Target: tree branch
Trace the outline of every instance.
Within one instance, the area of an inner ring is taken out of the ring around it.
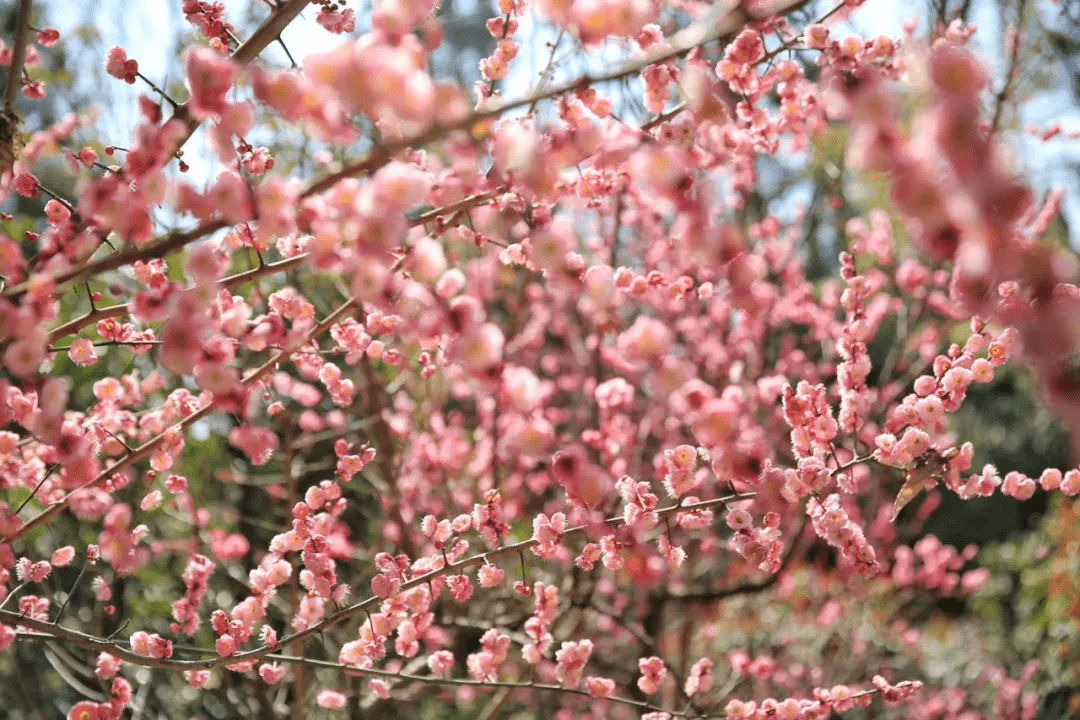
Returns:
[[[30,27],[31,0],[20,0],[19,12],[13,49],[13,58],[9,68],[7,82],[4,95],[4,110],[8,113],[14,113],[14,105],[18,90],[22,85],[22,74],[25,58],[25,53]]]
[[[534,690],[575,694],[588,698],[592,697],[587,690],[542,683],[504,681],[482,681],[459,678],[417,675],[409,673],[351,667],[332,662],[271,653],[262,656],[263,660],[336,670],[399,681],[414,682],[426,684],[514,690]],[[48,623],[24,617],[9,611],[0,611],[0,619],[37,630],[37,632],[19,631],[18,639],[42,641],[63,640],[70,644],[108,653],[129,662],[147,667],[161,669],[172,669],[172,661],[138,655],[119,644],[105,642],[91,636]],[[610,695],[605,700],[655,712],[660,710],[681,718],[684,714],[645,702]],[[205,669],[206,663],[195,661],[186,669]]]
[[[1017,73],[1020,49],[1023,44],[1021,29],[1028,0],[1019,0],[1016,30],[1011,50],[1009,62],[1004,83],[1002,87],[995,96],[995,104],[989,132],[993,134],[997,128],[1014,79]]]
[[[240,272],[222,279],[219,284],[222,288],[230,289],[274,274],[286,272],[301,265],[309,257],[309,253],[301,253],[285,259]],[[74,333],[103,319],[128,316],[131,311],[131,303],[89,310],[85,315],[76,318],[50,331],[49,338],[50,343]],[[409,220],[408,227],[414,227],[431,222],[440,216],[451,215],[482,204],[486,201],[495,198],[500,190],[475,194],[445,206],[433,209]],[[155,254],[145,255],[149,248],[143,248],[139,260],[144,260],[160,256]],[[155,244],[154,248],[163,248],[166,242]],[[181,241],[177,238],[172,239],[172,244]]]
[[[399,153],[409,148],[427,145],[455,131],[466,129],[502,115],[506,112],[585,87],[621,79],[636,74],[650,65],[680,57],[696,47],[713,41],[732,37],[748,22],[754,19],[740,5],[713,24],[709,17],[675,33],[667,39],[667,49],[647,53],[645,57],[607,73],[594,76],[585,75],[569,82],[473,113],[455,122],[444,125],[436,125],[417,135],[379,146],[363,158],[315,181],[301,192],[300,198],[304,199],[328,190],[341,180],[369,173],[383,166]],[[187,232],[172,233],[162,240],[143,247],[119,253],[74,270],[68,270],[53,276],[58,289],[133,262],[163,256],[226,226],[223,221],[211,221]],[[243,46],[234,55],[234,59],[276,20],[280,22],[286,13],[283,9],[280,16],[276,14]],[[30,283],[25,281],[4,291],[3,296],[12,299],[25,293]],[[794,0],[775,12],[790,12],[809,0]],[[177,112],[173,119],[189,117],[186,102]],[[308,0],[295,0],[288,8],[306,4]],[[192,119],[186,119],[190,123],[199,124]]]
[[[164,431],[107,468],[90,481],[70,492],[62,499],[51,504],[31,520],[3,540],[4,543],[13,543],[38,527],[46,523],[69,506],[73,495],[85,489],[98,486],[119,472],[150,456],[155,449],[165,441],[168,431]],[[241,384],[250,385],[267,376],[298,349],[322,335],[352,309],[356,301],[351,298],[308,332],[304,340],[291,347],[286,347],[257,369],[241,380]],[[203,406],[173,426],[184,430],[213,412],[216,405],[212,402]]]
[[[231,55],[231,59],[243,68],[250,64],[267,46],[278,38],[286,26],[293,21],[311,0],[288,0],[290,1],[278,4],[271,14],[240,47]],[[177,139],[176,146],[170,154],[181,148],[202,123],[191,115],[190,99],[177,108],[171,119],[184,123],[186,132]]]
[[[321,633],[328,628],[376,607],[383,599],[373,595],[365,600],[337,611],[305,629],[283,638],[273,647],[266,646],[226,657],[215,657],[208,660],[174,660],[170,658],[157,658],[139,655],[114,642],[71,630],[49,622],[29,619],[19,613],[0,609],[0,621],[15,625],[23,625],[77,645],[105,651],[131,663],[148,667],[173,670],[209,669],[262,658],[301,640]],[[520,553],[538,544],[534,538],[491,550],[444,566],[403,583],[399,590],[399,594],[424,585],[439,577],[453,573],[459,573],[472,566],[479,565],[501,556]],[[656,511],[661,518],[680,512],[691,512],[756,497],[756,493],[741,493],[685,505],[677,504]],[[562,538],[584,534],[597,524],[588,524],[566,529]],[[55,504],[32,522],[36,523],[48,512],[57,513],[66,504],[66,500]],[[622,515],[603,520],[602,525],[618,526],[624,523]],[[272,361],[255,372],[269,371]]]

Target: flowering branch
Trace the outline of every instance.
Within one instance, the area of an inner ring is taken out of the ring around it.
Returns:
[[[229,289],[273,275],[286,272],[303,264],[310,255],[305,252],[276,262],[263,264],[224,278],[220,282],[221,287]],[[48,341],[52,342],[77,332],[103,319],[128,316],[131,311],[131,303],[125,303],[103,308],[93,308],[85,314],[51,330]],[[453,203],[425,212],[409,221],[410,228],[434,221],[441,216],[454,215],[470,208],[480,205],[496,196],[500,189],[475,194]],[[147,247],[137,253],[138,257],[128,262],[144,261],[163,255]],[[159,250],[167,244],[160,243],[152,247]],[[196,239],[185,236],[188,242]]]
[[[752,594],[766,590],[776,584],[783,572],[788,566],[795,555],[796,548],[806,526],[807,516],[804,514],[797,530],[793,535],[792,541],[781,561],[780,569],[761,580],[746,583],[716,590],[693,593],[674,591],[667,591],[660,596],[661,600],[674,600],[684,602],[714,602],[738,595]]]
[[[268,652],[261,656],[263,660],[334,670],[343,670],[347,673],[430,685],[552,692],[576,695],[591,699],[597,699],[587,690],[544,683],[478,680],[444,677],[382,670],[348,667],[332,662]],[[62,639],[71,644],[105,652],[132,663],[156,669],[172,669],[176,661],[139,655],[120,644],[109,642],[55,625],[25,617],[9,611],[0,610],[0,619],[38,630],[38,632],[18,631],[18,637],[25,640],[44,641]],[[668,710],[650,703],[608,694],[603,700],[654,712],[666,713],[671,717],[689,717],[691,708],[682,711]],[[916,686],[911,683],[900,683],[890,688],[873,688],[848,695],[844,700],[845,704],[885,692],[907,691]],[[742,715],[717,714],[701,714],[699,710],[694,716],[708,718],[746,717]],[[185,665],[188,669],[207,668],[208,664],[196,661]],[[208,649],[199,652],[213,652]]]
[[[648,66],[681,56],[698,46],[720,39],[730,39],[750,18],[740,6],[722,17],[712,28],[709,17],[669,37],[666,50],[650,52],[643,58],[606,73],[593,76],[584,75],[574,80],[472,113],[455,122],[435,126],[416,135],[380,145],[365,157],[319,179],[308,185],[299,195],[302,200],[330,189],[340,180],[373,172],[387,163],[397,154],[409,148],[426,146],[455,131],[470,128],[512,110],[594,85],[622,79],[638,73]],[[173,233],[158,242],[116,254],[78,268],[59,273],[52,278],[58,289],[94,276],[138,261],[165,255],[225,227],[224,221],[209,221],[187,232]],[[258,32],[233,57],[243,64],[257,45],[256,38],[266,39],[263,46],[273,40],[273,36],[265,37]],[[182,145],[198,125],[185,102],[173,118],[185,120],[189,131],[177,147]],[[4,297],[14,298],[24,294],[30,285],[27,280],[4,291]],[[272,22],[285,22],[286,12],[283,8],[280,15],[276,13],[260,30],[270,26]],[[787,12],[803,4],[807,0],[798,0],[775,12]],[[295,0],[289,7],[297,13],[308,0]],[[252,49],[239,56],[250,43]]]
[[[46,523],[69,506],[75,493],[101,484],[118,473],[138,462],[149,457],[155,449],[167,439],[168,433],[164,431],[110,466],[84,485],[70,492],[62,499],[53,503],[31,520],[4,539],[4,543],[12,543],[23,537],[34,529]],[[351,311],[356,301],[351,298],[311,329],[305,337],[304,341],[283,349],[262,365],[241,380],[241,385],[250,385],[264,378],[302,346],[318,338]],[[185,430],[198,421],[211,414],[215,407],[212,402],[201,407],[175,425],[181,430]]]
[[[1012,35],[1012,46],[1010,54],[1009,63],[1002,88],[996,93],[994,109],[990,124],[990,133],[993,134],[996,130],[1012,85],[1017,73],[1020,50],[1023,43],[1023,39],[1019,27],[1023,20],[1028,0],[1019,0],[1017,8],[1018,20],[1017,26]]]
[[[276,650],[317,634],[348,619],[368,611],[384,600],[374,595],[363,601],[337,611],[307,628],[280,639],[274,648],[267,646],[253,650],[207,660],[176,660],[139,655],[115,642],[64,628],[54,623],[31,619],[19,613],[0,611],[0,622],[24,625],[77,645],[105,651],[131,663],[159,669],[182,670],[208,669],[263,658]],[[422,586],[439,577],[454,573],[459,574],[467,568],[485,563],[497,557],[520,553],[539,544],[537,539],[530,539],[481,553],[457,562],[450,563],[401,584],[399,593]],[[680,512],[691,512],[756,497],[756,493],[742,493],[699,502],[673,505],[656,511],[661,518]],[[22,535],[32,526],[37,526],[67,506],[70,496],[55,504],[21,529],[10,542]],[[152,443],[161,441],[155,438],[118,463],[129,461],[132,456],[144,457],[153,448],[145,449]],[[566,530],[562,536],[573,536],[585,533],[596,525],[580,525]],[[251,380],[259,373],[266,374],[278,363],[275,357],[244,382]],[[622,515],[603,520],[604,525],[617,526],[625,522]],[[95,484],[117,471],[111,468],[91,484]],[[207,405],[194,414],[202,417],[209,413]],[[352,306],[349,302],[335,313],[335,315]]]
[[[440,139],[454,131],[470,128],[515,109],[534,105],[539,102],[595,85],[619,80],[636,74],[649,66],[682,56],[699,46],[718,40],[731,39],[753,17],[747,14],[741,4],[718,19],[713,18],[714,13],[669,37],[666,43],[667,49],[646,53],[643,58],[627,63],[608,72],[595,75],[584,75],[573,80],[531,93],[520,98],[491,106],[473,113],[455,122],[444,125],[437,125],[417,135],[379,146],[364,158],[354,162],[312,183],[301,193],[301,197],[307,197],[328,190],[340,180],[369,173],[382,166],[398,153],[412,147],[420,147]],[[804,4],[807,0],[797,0],[773,11],[777,14],[791,11]],[[722,6],[718,2],[713,10]]]
[[[423,676],[410,673],[348,667],[333,662],[269,652],[261,657],[265,660],[335,670],[402,681],[439,685],[547,691],[591,697],[589,691],[542,683],[502,681],[483,681],[435,676]],[[43,641],[62,640],[72,645],[109,653],[128,662],[155,669],[175,669],[175,661],[136,654],[122,644],[104,641],[98,638],[71,630],[55,624],[32,619],[10,611],[0,610],[0,619],[38,630],[34,632],[19,631],[18,637],[22,639]],[[652,711],[666,711],[661,707],[645,702],[616,696],[606,696],[604,700]],[[193,661],[183,665],[187,669],[203,669],[209,666],[205,662]],[[686,714],[667,710],[672,716],[682,717]],[[215,651],[198,649],[198,651],[210,653]],[[184,649],[192,652],[197,649]]]
[[[172,233],[163,240],[143,248],[137,248],[111,256],[79,268],[71,269],[53,276],[58,289],[109,270],[118,268],[146,257],[159,257],[223,228],[227,225],[220,221],[211,221],[185,233]],[[265,47],[275,40],[286,26],[309,4],[311,0],[291,0],[277,6],[268,19],[232,54],[231,59],[241,67],[249,65]],[[165,154],[170,156],[180,149],[201,125],[201,121],[191,113],[190,99],[178,107],[170,120],[184,123],[185,132],[178,136],[171,151]],[[29,284],[24,282],[5,290],[4,297],[14,298],[24,294]],[[22,7],[27,10],[24,23],[20,12],[20,28],[28,29],[30,0],[22,0]],[[18,55],[11,68],[13,74],[17,65],[21,66],[22,57]],[[5,103],[11,92],[12,81],[9,75],[8,88],[5,93]],[[20,32],[17,38],[25,45],[25,32]],[[20,53],[20,46],[16,44],[16,53]]]
[[[259,26],[248,40],[241,44],[231,56],[231,59],[241,67],[246,67],[261,53],[263,49],[278,38],[285,27],[289,25],[310,2],[310,0],[290,0],[287,2],[279,3],[268,18]],[[190,99],[178,108],[171,119],[185,123],[185,133],[179,137],[173,152],[181,148],[202,123],[191,114]]]

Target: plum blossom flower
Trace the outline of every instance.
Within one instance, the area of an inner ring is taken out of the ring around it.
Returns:
[[[279,682],[284,678],[285,672],[285,668],[277,663],[265,663],[259,666],[258,672],[263,681],[269,685],[273,685]]]
[[[108,53],[105,68],[108,74],[119,79],[121,79],[130,84],[134,84],[138,74],[138,65],[137,61],[128,58],[124,49],[117,46],[113,46]]]
[[[660,685],[667,676],[668,671],[662,659],[655,656],[645,658],[640,658],[638,664],[641,675],[637,681],[637,685],[640,690],[647,695],[655,694],[659,689]]]
[[[237,65],[228,57],[205,46],[190,49],[185,60],[185,66],[188,86],[191,93],[189,104],[195,116],[202,119],[220,118],[226,109],[226,96],[239,72]]]
[[[347,699],[344,694],[336,691],[328,690],[322,690],[317,697],[317,704],[321,707],[328,709],[341,709],[345,707]]]

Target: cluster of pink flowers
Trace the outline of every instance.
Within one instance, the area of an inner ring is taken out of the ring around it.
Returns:
[[[868,542],[862,529],[851,520],[840,495],[834,493],[827,496],[823,502],[816,499],[807,504],[807,512],[818,535],[840,551],[842,557],[864,576],[873,575],[880,571],[881,567],[877,560],[876,553],[872,545]]]
[[[322,4],[322,8],[318,14],[316,20],[326,30],[335,34],[343,34],[352,33],[355,29],[356,16],[353,9],[344,7],[344,2],[339,3],[332,0],[328,0]]]
[[[182,575],[186,590],[184,597],[173,602],[172,607],[173,616],[176,622],[171,625],[171,632],[192,635],[197,631],[201,624],[201,620],[198,609],[200,604],[209,592],[209,580],[216,567],[215,563],[203,555],[193,554],[189,559],[186,567]]]
[[[989,466],[965,480],[975,449],[951,436],[948,416],[1023,348],[1061,405],[1080,419],[1080,394],[1059,368],[1069,346],[1054,330],[1072,319],[1080,297],[1064,255],[1038,245],[1063,202],[1057,192],[1038,209],[980,114],[987,73],[966,47],[971,28],[953,24],[926,48],[885,38],[838,37],[822,23],[796,31],[781,17],[758,18],[738,27],[721,50],[663,35],[675,9],[647,0],[540,0],[535,10],[587,46],[619,41],[632,54],[650,118],[637,129],[615,114],[615,99],[582,81],[552,92],[551,113],[527,99],[525,116],[499,120],[499,86],[524,48],[516,37],[526,3],[502,0],[486,28],[495,41],[474,97],[428,72],[443,35],[434,1],[375,3],[366,31],[284,70],[248,69],[222,2],[184,0],[183,13],[206,41],[183,55],[189,97],[171,121],[149,97],[139,100],[139,124],[121,160],[73,140],[78,118],[35,134],[0,189],[37,203],[49,195],[33,164],[55,153],[82,177],[74,202],[47,200],[37,229],[19,240],[0,235],[0,345],[8,379],[0,379],[0,490],[26,495],[38,521],[0,503],[0,602],[13,578],[52,589],[77,545],[61,547],[48,562],[19,544],[64,509],[102,530],[86,559],[128,580],[166,554],[187,561],[172,602],[173,635],[196,635],[207,599],[217,665],[277,685],[287,666],[263,656],[296,636],[363,618],[336,658],[347,669],[409,674],[426,662],[434,682],[450,680],[458,664],[481,687],[525,670],[562,687],[567,703],[619,698],[615,679],[584,675],[587,663],[611,658],[614,677],[661,703],[669,676],[693,702],[714,700],[713,660],[701,657],[682,678],[659,627],[651,657],[624,654],[625,618],[668,622],[667,604],[778,586],[777,602],[796,596],[805,545],[790,532],[804,511],[815,534],[840,554],[831,580],[874,575],[910,592],[969,593],[987,582],[988,570],[965,569],[973,557],[927,538],[901,546],[880,491],[896,470],[907,479],[892,512],[937,482],[964,498],[1000,492],[1024,501],[1040,489],[1080,495],[1080,470],[1046,470],[1038,480]],[[891,175],[891,197],[921,258],[906,257],[884,209],[846,223],[851,252],[839,254],[839,280],[815,281],[801,258],[805,215],[788,224],[754,207],[761,157],[804,154],[832,118],[848,123],[851,164]],[[921,685],[873,677],[871,691],[819,687],[823,669],[785,667],[782,651],[731,654],[732,670],[792,697],[727,701],[728,718],[821,718],[871,703],[907,700]],[[311,182],[285,176],[291,150],[251,145],[267,117],[300,125],[317,148]],[[205,186],[174,178],[168,167],[199,125],[220,168]],[[114,681],[112,701],[77,704],[68,717],[118,717],[131,698],[116,655],[98,654],[97,675]],[[236,488],[269,496],[270,543],[249,540],[232,504]],[[204,478],[191,463],[205,445],[191,438],[222,423],[235,462]],[[884,368],[871,368],[870,348],[886,318],[909,312],[918,317]],[[67,363],[106,373],[121,353],[137,362],[126,374],[77,388],[59,377]],[[331,34],[353,35],[359,19],[341,0],[322,0],[315,21]],[[929,97],[907,130],[892,80],[923,77]],[[133,652],[169,667],[173,641],[140,630],[129,637]],[[246,595],[224,604],[219,569],[250,558]],[[140,64],[115,46],[105,60],[108,75],[134,85]],[[26,619],[51,620],[45,589],[17,602]],[[85,282],[91,302],[85,318],[69,321],[68,288]],[[390,677],[366,680],[376,699],[415,691]],[[161,206],[195,228],[156,237]],[[459,652],[458,623],[483,628],[478,650]],[[815,50],[820,83],[782,51]],[[968,341],[942,349],[954,320],[972,318]],[[319,691],[318,706],[341,710],[350,700],[339,688]],[[110,580],[98,574],[89,585],[97,602],[112,601]],[[341,289],[348,302],[324,323],[326,297]],[[511,588],[503,568],[516,550],[523,568]],[[187,670],[191,687],[207,687],[210,670]],[[176,509],[193,532],[170,536]],[[360,140],[375,139],[366,159],[350,159]],[[23,630],[0,625],[0,650]],[[372,593],[350,607],[350,582]],[[36,37],[47,48],[59,35],[46,29]],[[303,282],[312,271],[333,282]],[[1022,692],[1010,682],[1004,703]]]
[[[132,688],[130,682],[121,677],[115,677],[110,687],[110,699],[104,702],[81,701],[72,706],[67,715],[67,720],[116,720],[122,716],[125,709],[132,700]]]
[[[533,587],[531,593],[534,597],[534,611],[532,615],[525,623],[525,631],[531,641],[522,647],[522,656],[529,664],[537,665],[552,643],[553,638],[550,632],[550,627],[557,617],[559,606],[558,590],[555,586],[538,581]]]
[[[611,36],[634,37],[645,25],[653,20],[656,12],[656,6],[644,0],[573,0],[569,2],[555,2],[551,0],[541,0],[537,5],[537,10],[556,24],[571,29],[586,43],[596,43]],[[512,5],[507,0],[506,5]],[[518,5],[524,3],[512,3]]]
[[[212,47],[221,52],[227,52],[234,38],[235,28],[225,18],[225,8],[222,2],[210,0],[183,0],[182,9],[186,20],[199,29],[200,33],[210,41]]]
[[[120,47],[113,47],[108,53],[106,65],[106,70],[111,76],[121,79],[130,84],[134,84],[136,80],[138,72],[138,62],[133,59],[129,59],[124,49]]]
[[[946,594],[959,590],[966,594],[974,593],[991,578],[988,569],[980,568],[961,572],[965,565],[973,559],[977,552],[977,547],[969,544],[961,553],[951,546],[943,544],[934,535],[927,535],[918,541],[913,547],[901,546],[895,550],[890,576],[899,588],[917,585]]]
[[[138,631],[132,634],[129,641],[132,651],[138,654],[158,658],[168,658],[172,656],[173,652],[173,644],[171,640],[167,640],[156,633],[149,634],[143,631]]]
[[[781,519],[779,514],[775,512],[766,513],[761,527],[754,526],[752,517],[746,509],[735,508],[727,514],[726,523],[734,532],[728,542],[730,548],[752,565],[765,572],[772,573],[777,572],[781,566],[781,555],[784,546],[783,535],[779,528]]]
[[[469,655],[467,659],[467,666],[471,677],[476,680],[494,681],[498,679],[498,668],[507,658],[510,642],[510,636],[492,628],[483,634],[480,641],[482,649],[478,652]]]

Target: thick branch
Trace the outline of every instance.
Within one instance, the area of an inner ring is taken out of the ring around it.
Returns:
[[[18,90],[22,85],[22,75],[25,57],[25,53],[30,26],[31,0],[21,0],[19,7],[19,12],[13,49],[13,58],[9,68],[7,82],[4,95],[4,110],[8,113],[14,113],[14,105]]]

